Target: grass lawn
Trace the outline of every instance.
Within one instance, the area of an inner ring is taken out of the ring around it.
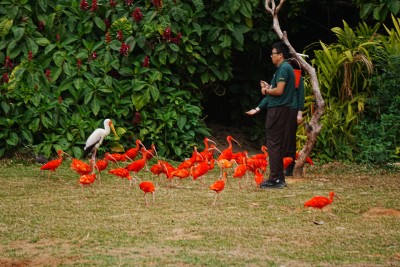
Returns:
[[[204,178],[205,185],[190,179],[168,181],[164,176],[157,177],[144,170],[138,174],[142,180],[152,180],[156,185],[155,203],[149,194],[149,207],[145,206],[143,193],[135,183],[129,189],[128,182],[105,172],[101,173],[101,184],[97,181],[89,188],[81,188],[78,175],[68,167],[72,160],[66,159],[61,167],[48,178],[48,172],[40,171],[39,165],[5,161],[0,162],[0,266],[400,266],[400,173],[336,163],[322,166],[307,167],[305,177],[301,179],[288,179],[288,188],[280,190],[265,190],[256,188],[252,175],[241,183],[247,186],[239,191],[237,180],[229,176],[224,190],[221,194],[220,205],[213,206],[214,193],[207,187],[220,177],[218,167]],[[327,196],[331,190],[338,196],[325,211],[304,209],[303,203],[315,195]]]

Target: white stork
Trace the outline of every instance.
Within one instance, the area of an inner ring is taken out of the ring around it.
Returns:
[[[105,119],[104,122],[104,129],[100,128],[95,129],[93,132],[88,138],[85,145],[84,150],[83,156],[84,158],[90,153],[92,153],[92,159],[95,164],[96,154],[98,149],[102,143],[105,137],[109,135],[110,133],[110,128],[118,139],[118,136],[113,125],[112,121],[109,119]]]

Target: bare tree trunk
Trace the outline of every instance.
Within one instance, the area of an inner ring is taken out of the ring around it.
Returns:
[[[310,76],[312,87],[316,102],[316,106],[314,114],[313,113],[309,123],[305,123],[305,127],[307,136],[307,140],[302,150],[300,151],[298,160],[296,162],[294,173],[294,177],[302,177],[304,172],[304,166],[306,162],[306,159],[310,154],[317,141],[317,137],[321,129],[320,118],[323,116],[325,104],[320,91],[318,80],[316,73],[314,68],[300,56],[296,52],[289,42],[286,32],[281,30],[278,18],[278,14],[285,0],[281,0],[277,6],[274,0],[265,0],[265,7],[266,11],[272,15],[273,19],[273,28],[277,34],[280,39],[288,46],[290,51],[295,58],[300,62],[302,68],[307,71]]]

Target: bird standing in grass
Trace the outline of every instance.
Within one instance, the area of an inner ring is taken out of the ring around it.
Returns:
[[[148,181],[144,181],[139,184],[140,189],[144,192],[145,203],[147,207],[148,206],[147,195],[147,193],[151,193],[153,197],[153,202],[154,204],[155,197],[154,193],[155,191],[155,187],[153,183]]]
[[[224,150],[221,153],[217,159],[218,161],[222,159],[231,160],[233,155],[232,141],[233,141],[239,145],[240,147],[240,143],[231,136],[229,134],[226,139],[228,143],[228,147]]]
[[[75,158],[73,158],[71,163],[70,168],[75,171],[79,174],[81,175],[85,175],[89,174],[93,172],[93,165],[94,165],[92,160],[91,159],[89,164]]]
[[[104,122],[104,129],[100,128],[97,128],[88,138],[85,144],[83,156],[84,158],[90,153],[92,153],[92,159],[95,164],[96,160],[96,154],[98,149],[102,143],[105,137],[107,137],[110,133],[110,128],[118,139],[118,136],[113,125],[112,121],[109,119],[105,119]]]
[[[109,173],[119,177],[120,178],[125,178],[129,180],[129,186],[130,186],[132,181],[132,177],[129,172],[129,171],[124,168],[114,168],[116,169],[111,169],[110,168]]]
[[[40,167],[40,170],[47,170],[51,171],[51,172],[55,172],[55,171],[61,164],[63,160],[63,156],[64,152],[62,150],[58,150],[57,152],[58,156],[58,159],[52,160],[48,162]],[[50,177],[50,172],[49,173],[48,178]]]
[[[315,196],[309,200],[304,203],[304,207],[310,207],[316,209],[320,209],[322,212],[324,208],[325,207],[333,202],[333,199],[335,195],[334,191],[329,193],[329,198],[328,198],[324,196]],[[313,222],[316,224],[321,224],[324,222],[319,222],[315,220],[315,215],[314,213]]]
[[[224,188],[225,186],[225,182],[227,178],[227,173],[225,172],[223,172],[223,178],[214,182],[209,188],[217,193],[216,194],[213,204],[215,207],[217,199],[219,199],[219,195]]]
[[[329,198],[328,198],[324,196],[315,196],[309,200],[304,203],[304,207],[310,207],[315,208],[322,209],[326,206],[332,203],[335,194],[334,192],[330,192],[329,194]]]

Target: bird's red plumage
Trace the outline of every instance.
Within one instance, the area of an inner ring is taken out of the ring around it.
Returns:
[[[144,181],[139,184],[140,189],[145,193],[145,194],[154,192],[155,191],[155,187],[153,183],[149,181]]]
[[[333,202],[334,192],[330,192],[329,194],[329,198],[322,196],[316,196],[312,198],[304,203],[304,207],[310,207],[317,208],[321,209],[330,204]]]

